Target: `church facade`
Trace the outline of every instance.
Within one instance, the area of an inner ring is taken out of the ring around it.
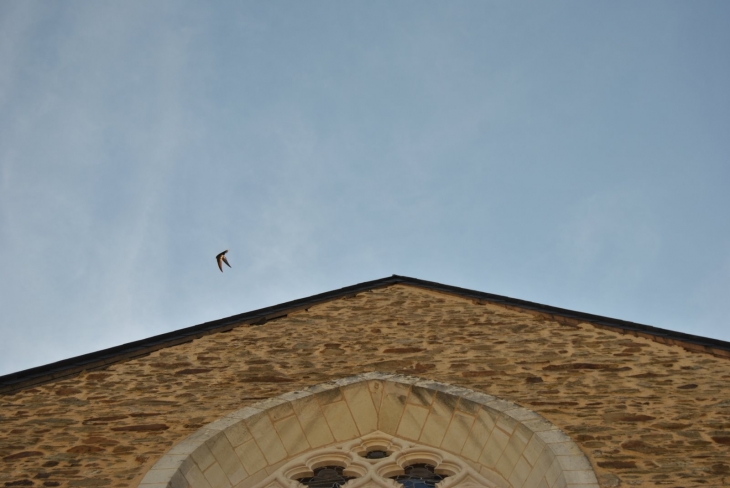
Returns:
[[[301,488],[359,487],[422,488],[482,487],[523,488],[650,486],[730,486],[730,343],[404,277],[394,276],[208,323],[0,378],[0,486],[45,486]]]

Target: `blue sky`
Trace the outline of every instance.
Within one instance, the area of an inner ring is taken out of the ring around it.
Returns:
[[[730,341],[730,2],[678,2],[296,1],[244,2],[9,2],[0,5],[0,375],[207,321],[396,273]],[[220,274],[213,256],[225,248],[233,268]]]

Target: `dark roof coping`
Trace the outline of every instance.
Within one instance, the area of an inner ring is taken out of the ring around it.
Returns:
[[[362,283],[205,323],[181,329],[75,357],[9,374],[0,377],[0,394],[8,394],[26,388],[77,374],[83,371],[100,369],[121,361],[145,355],[160,349],[191,341],[209,334],[227,331],[242,325],[261,325],[269,321],[284,317],[289,313],[331,300],[355,295],[360,292],[397,284],[406,284],[481,301],[532,311],[566,324],[587,322],[600,327],[644,337],[666,344],[678,345],[693,350],[730,358],[730,342],[693,335],[596,315],[564,309],[513,298],[397,275],[389,277]]]

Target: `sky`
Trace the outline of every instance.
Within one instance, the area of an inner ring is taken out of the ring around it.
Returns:
[[[204,322],[355,284],[398,274],[719,339],[730,339],[730,2],[624,1],[286,1],[246,2],[124,1],[0,1],[0,376]],[[219,272],[214,256],[226,248],[232,268]]]

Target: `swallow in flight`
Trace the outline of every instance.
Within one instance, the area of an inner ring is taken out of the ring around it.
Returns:
[[[216,258],[217,263],[219,268],[221,272],[223,272],[222,265],[222,263],[225,263],[229,268],[231,267],[225,256],[225,255],[228,251],[229,250],[225,250],[217,255]]]

